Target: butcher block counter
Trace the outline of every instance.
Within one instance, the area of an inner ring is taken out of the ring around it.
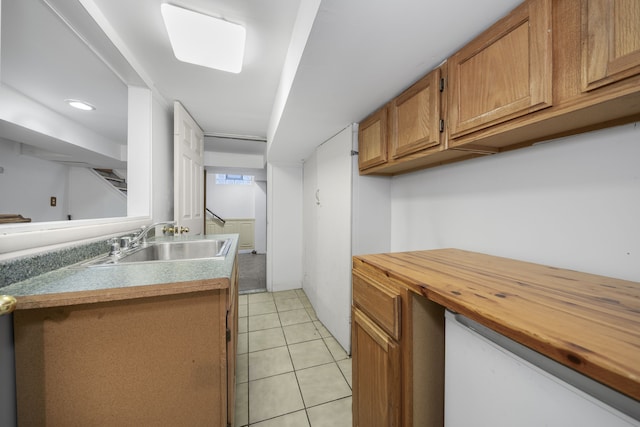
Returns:
[[[415,306],[394,303],[395,294],[402,300],[404,288],[409,296],[423,295],[433,304],[461,314],[497,332],[636,400],[640,400],[640,283],[610,278],[455,249],[435,250],[355,256],[353,260],[354,284],[354,312],[355,324],[362,316],[357,313],[362,310],[372,318],[392,319],[399,308],[416,311]],[[402,349],[402,340],[416,325],[412,328],[403,323],[397,341]],[[437,316],[432,317],[439,327],[439,313],[436,309]],[[358,356],[354,354],[354,366],[358,365]],[[358,393],[354,385],[354,400]]]

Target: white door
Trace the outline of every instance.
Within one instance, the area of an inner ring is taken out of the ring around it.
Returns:
[[[351,200],[352,196],[351,169],[352,129],[350,126],[317,148],[317,216],[318,226],[317,230],[316,299],[316,312],[318,317],[345,350],[350,351],[351,266]]]
[[[318,232],[318,213],[319,195],[317,175],[317,150],[309,158],[305,160],[303,172],[303,278],[303,288],[314,309],[318,307],[317,298],[317,286]]]
[[[178,233],[187,232],[191,235],[198,235],[203,234],[204,222],[204,197],[203,148],[204,136],[203,132],[195,121],[177,100],[174,104],[174,218]]]

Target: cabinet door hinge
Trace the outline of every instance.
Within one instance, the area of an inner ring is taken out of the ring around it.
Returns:
[[[229,342],[231,341],[231,330],[227,328],[226,331],[226,341]]]
[[[440,79],[439,87],[439,91],[442,92],[444,91],[445,85],[445,79],[443,78]]]
[[[353,150],[352,149],[350,153],[352,157],[353,156],[357,156],[359,154],[358,151]]]
[[[440,119],[439,125],[439,129],[440,133],[444,132],[444,120],[442,119]]]

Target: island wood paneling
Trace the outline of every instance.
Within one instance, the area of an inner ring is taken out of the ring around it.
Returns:
[[[154,425],[227,426],[227,392],[225,352],[226,289],[187,294],[136,299],[123,301],[17,311],[14,315],[18,422],[24,426]]]

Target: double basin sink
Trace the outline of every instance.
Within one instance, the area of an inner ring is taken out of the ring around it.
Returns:
[[[136,263],[165,262],[196,260],[222,260],[226,257],[232,243],[232,239],[208,239],[206,240],[176,241],[175,242],[167,241],[154,242],[138,248],[129,249],[117,255],[103,256],[83,264],[83,266],[93,267]]]

